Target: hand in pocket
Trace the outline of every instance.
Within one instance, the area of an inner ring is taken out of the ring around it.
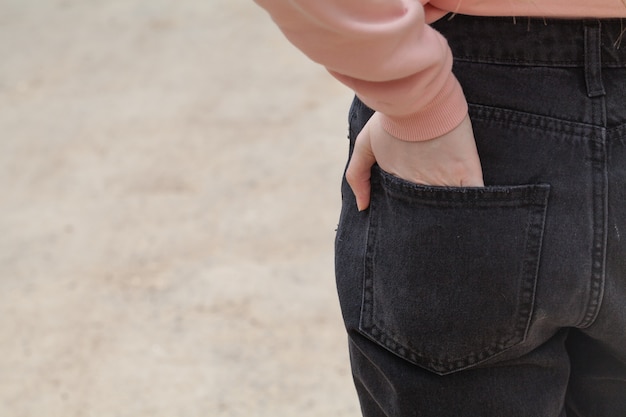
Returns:
[[[375,113],[356,139],[354,151],[345,176],[356,197],[358,210],[365,210],[369,205],[371,167],[376,163],[385,171],[400,178],[419,184],[437,186],[484,187],[481,167],[470,120],[468,115],[455,129],[444,135],[430,140],[411,142],[398,139],[386,132],[382,127],[379,113]]]

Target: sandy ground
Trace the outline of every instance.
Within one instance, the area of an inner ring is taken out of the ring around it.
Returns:
[[[249,0],[0,0],[0,359],[0,417],[69,417],[358,416],[358,407],[349,372],[346,345],[334,287],[332,248],[340,200],[339,183],[346,152],[346,114],[351,94],[288,44],[262,11]]]

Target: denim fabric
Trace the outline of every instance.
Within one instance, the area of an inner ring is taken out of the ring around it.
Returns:
[[[455,57],[454,71],[470,103],[470,115],[484,172],[485,188],[436,187],[419,185],[389,175],[375,166],[372,171],[372,198],[369,210],[358,213],[350,187],[343,181],[343,205],[336,241],[336,268],[338,292],[348,335],[353,375],[364,416],[371,417],[622,417],[626,416],[626,238],[626,173],[626,46],[619,48],[624,27],[619,20],[552,20],[455,16],[432,25],[447,37]],[[350,148],[372,111],[356,98],[350,111]]]

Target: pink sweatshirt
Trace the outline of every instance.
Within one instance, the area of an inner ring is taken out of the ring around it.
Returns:
[[[354,91],[363,102],[383,115],[383,127],[395,137],[409,141],[425,140],[437,137],[451,130],[459,124],[467,113],[467,104],[460,85],[451,72],[452,55],[445,39],[428,25],[450,12],[469,15],[492,16],[579,17],[626,17],[626,0],[375,0],[254,0],[267,10],[281,30],[291,42],[313,60],[325,66],[331,74]]]

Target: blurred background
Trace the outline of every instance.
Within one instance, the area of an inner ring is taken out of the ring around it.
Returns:
[[[358,408],[349,370],[346,341],[336,298],[333,271],[333,242],[340,204],[340,180],[347,150],[347,111],[352,94],[287,43],[266,15],[250,0],[0,0],[0,416],[66,417],[358,416]]]

